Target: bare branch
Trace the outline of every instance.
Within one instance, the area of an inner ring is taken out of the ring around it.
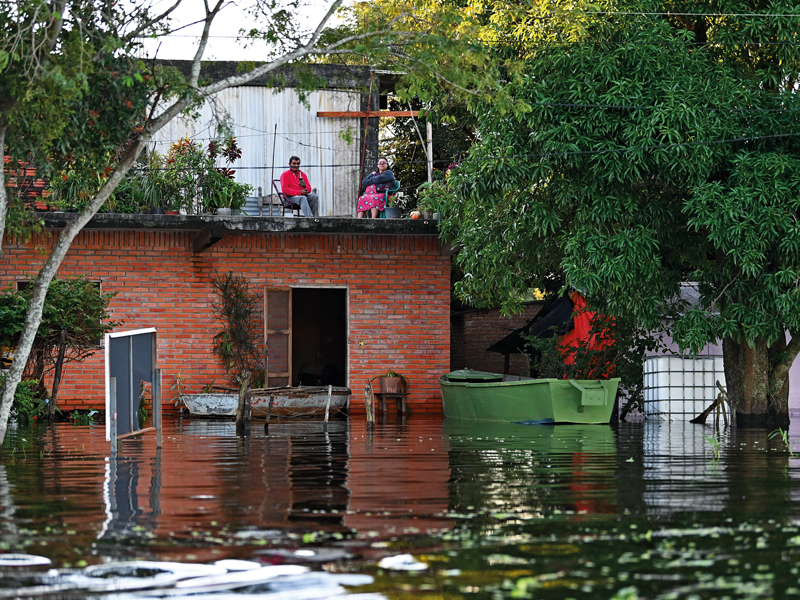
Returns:
[[[191,73],[189,82],[192,87],[197,88],[201,66],[201,61],[207,45],[211,24],[221,8],[224,0],[218,0],[216,5],[213,10],[209,10],[208,4],[207,0],[204,0],[206,15],[203,31],[197,50],[193,59]]]
[[[160,14],[144,22],[138,27],[125,35],[122,39],[128,41],[140,36],[143,32],[157,24],[162,23],[184,0],[176,0],[176,2],[166,10]]]

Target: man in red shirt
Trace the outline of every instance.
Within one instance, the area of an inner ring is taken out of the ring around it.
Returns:
[[[292,156],[289,160],[289,170],[282,173],[280,177],[281,191],[286,196],[287,200],[295,204],[299,205],[302,212],[305,217],[314,217],[318,216],[318,195],[312,192],[308,178],[306,174],[300,170],[300,159],[296,156]]]

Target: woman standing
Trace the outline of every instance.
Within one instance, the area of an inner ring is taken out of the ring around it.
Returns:
[[[362,186],[365,190],[363,195],[359,197],[357,205],[357,214],[358,218],[364,218],[366,211],[370,211],[372,218],[377,218],[380,211],[384,210],[386,206],[385,198],[386,194],[386,190],[390,188],[395,181],[392,171],[388,169],[388,160],[384,157],[379,157],[377,165],[378,170],[373,172],[364,178],[362,182]]]

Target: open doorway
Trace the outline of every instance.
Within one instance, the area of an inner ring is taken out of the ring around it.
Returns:
[[[346,386],[347,320],[347,289],[315,288],[293,288],[291,295],[292,308],[291,329],[291,380],[293,386],[325,385]]]

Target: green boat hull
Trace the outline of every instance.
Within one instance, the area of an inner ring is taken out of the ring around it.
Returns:
[[[456,371],[440,377],[445,417],[451,418],[510,423],[578,423],[582,424],[609,423],[614,408],[619,379],[599,380],[522,379],[504,381],[502,375],[478,372]]]

